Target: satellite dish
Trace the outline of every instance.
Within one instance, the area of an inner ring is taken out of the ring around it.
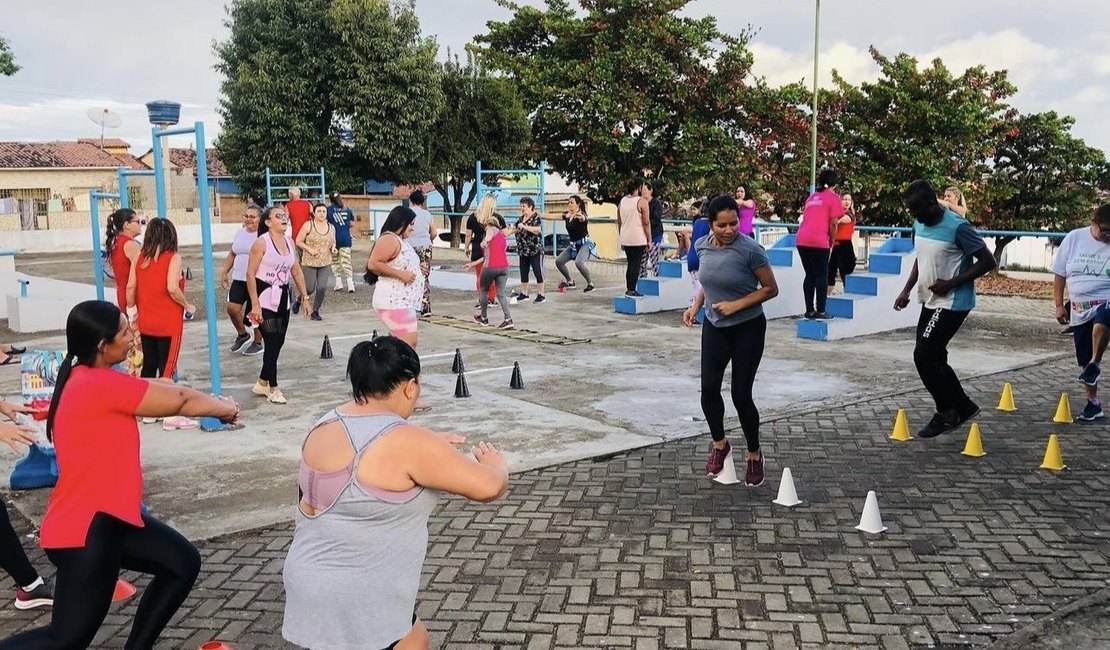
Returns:
[[[92,122],[101,126],[101,148],[103,148],[104,136],[104,132],[105,128],[117,128],[121,126],[122,122],[121,117],[116,113],[107,108],[94,107],[87,110],[86,114]]]

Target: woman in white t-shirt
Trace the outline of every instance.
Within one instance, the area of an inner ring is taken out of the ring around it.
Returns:
[[[228,289],[226,311],[237,334],[236,339],[230,347],[230,352],[253,356],[262,353],[264,348],[261,332],[257,327],[253,329],[253,338],[247,331],[245,315],[249,312],[249,296],[246,281],[246,273],[250,250],[258,236],[257,232],[261,209],[256,205],[252,204],[245,207],[242,228],[235,233],[231,247],[226,257],[219,277],[221,286]]]

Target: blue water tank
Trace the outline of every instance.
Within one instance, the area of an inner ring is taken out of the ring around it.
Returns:
[[[149,122],[154,125],[163,126],[168,126],[178,124],[180,116],[181,103],[162,101],[153,101],[146,104],[148,112]]]

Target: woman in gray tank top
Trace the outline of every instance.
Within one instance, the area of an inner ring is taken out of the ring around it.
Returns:
[[[442,491],[481,501],[493,501],[503,495],[508,485],[507,463],[501,453],[488,443],[480,443],[465,455],[450,446],[466,439],[456,434],[439,434],[408,423],[420,393],[420,359],[405,341],[388,336],[355,345],[347,365],[354,398],[322,417],[304,440],[299,476],[301,499],[296,514],[297,525],[283,571],[286,600],[282,634],[287,641],[313,650],[422,649],[430,647],[426,627],[415,617],[415,605],[428,538],[427,521]]]

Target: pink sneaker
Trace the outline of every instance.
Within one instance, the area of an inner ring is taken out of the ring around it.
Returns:
[[[163,422],[163,429],[167,431],[194,429],[199,427],[199,422],[183,416],[174,416],[176,417],[166,418]]]

